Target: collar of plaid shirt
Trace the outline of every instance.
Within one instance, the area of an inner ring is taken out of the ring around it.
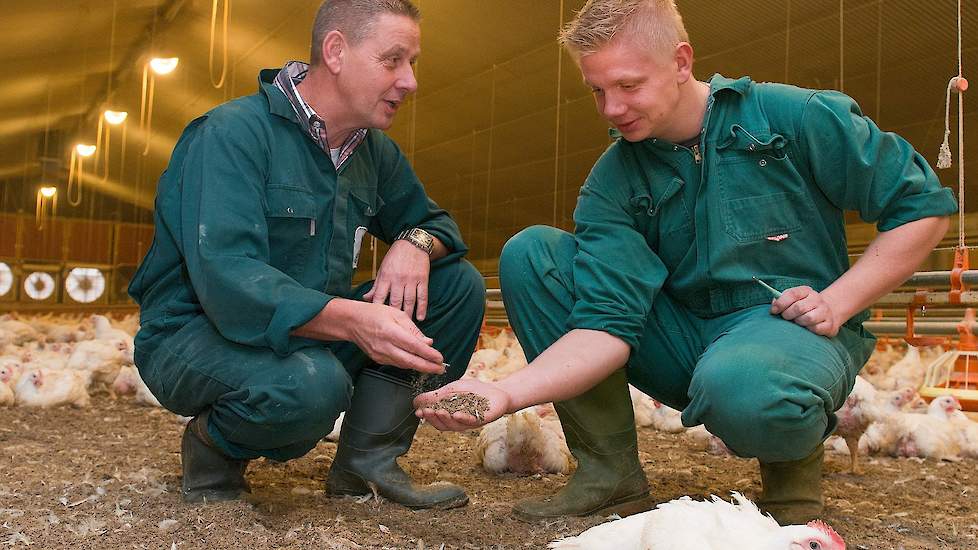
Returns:
[[[274,81],[275,86],[283,92],[295,111],[300,127],[329,156],[329,146],[326,136],[326,122],[304,101],[296,87],[308,74],[309,65],[299,61],[290,61],[279,72]],[[361,128],[351,133],[341,146],[338,157],[334,162],[334,166],[339,169],[363,140],[367,133],[367,128]]]

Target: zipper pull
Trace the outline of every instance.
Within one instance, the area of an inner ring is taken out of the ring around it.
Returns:
[[[691,147],[693,153],[694,159],[695,164],[701,164],[702,160],[702,157],[699,146],[700,145],[696,144]]]
[[[311,236],[315,236],[316,232],[316,221],[313,217],[313,219],[310,219],[310,231],[309,235]]]

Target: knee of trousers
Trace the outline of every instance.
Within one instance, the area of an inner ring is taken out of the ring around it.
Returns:
[[[289,447],[301,442],[316,442],[332,431],[335,422],[341,412],[349,408],[352,391],[352,382],[342,366],[335,368],[295,369],[289,374],[284,373],[272,380],[249,387],[227,396],[214,405],[219,417],[238,416],[238,426],[229,433],[223,428],[229,427],[230,421],[221,422],[218,427],[224,437],[233,442],[257,449],[271,449]],[[240,399],[231,399],[237,393]]]
[[[485,282],[480,272],[469,262],[465,259],[433,269],[431,274],[429,286],[429,303],[447,303],[453,314],[460,314],[467,317],[478,318],[480,325],[483,314],[485,302]]]
[[[573,235],[553,227],[541,225],[535,225],[522,230],[510,238],[505,244],[500,254],[499,267],[500,284],[504,293],[521,293],[538,278],[537,272],[545,272],[551,268],[547,263],[552,263],[559,242],[563,239],[573,239]]]
[[[710,432],[719,437],[736,454],[742,457],[755,457],[764,462],[781,462],[797,460],[807,457],[827,435],[827,428],[834,423],[826,409],[823,396],[819,391],[792,377],[768,372],[762,366],[753,368],[727,370],[727,375],[715,375],[700,381],[690,388],[691,408],[699,412],[697,420],[705,425]]]

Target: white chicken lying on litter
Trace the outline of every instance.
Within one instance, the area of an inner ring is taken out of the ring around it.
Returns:
[[[554,473],[567,474],[570,469],[572,455],[567,446],[559,421],[547,414],[547,409],[530,408],[502,417],[482,428],[478,437],[476,445],[477,458],[488,472],[497,474],[508,472],[519,474]]]
[[[732,548],[756,550],[846,550],[845,542],[832,528],[820,521],[814,521],[804,525],[780,526],[769,516],[761,514],[756,505],[739,493],[732,492],[734,503],[725,501],[714,495],[710,501],[695,501],[686,496],[660,505],[653,510],[602,524],[587,530],[579,535],[550,543],[549,548],[567,550],[726,550]]]
[[[681,412],[665,405],[642,392],[629,384],[630,395],[632,402],[635,419],[637,427],[644,427],[651,426],[657,430],[669,433],[682,433],[685,429],[681,421]]]
[[[13,391],[11,387],[7,384],[0,381],[0,406],[10,406],[14,405],[15,401],[15,396]]]
[[[70,370],[44,369],[35,369],[26,372],[21,376],[15,388],[17,403],[25,406],[42,407],[51,407],[69,404],[78,407],[84,407],[89,405],[90,399],[87,389],[90,375],[86,372],[82,372]]]
[[[876,452],[896,457],[910,457],[933,458],[941,460],[957,460],[961,450],[956,428],[949,418],[955,407],[946,400],[937,398],[929,406],[927,414],[918,414],[903,412],[894,413],[872,424],[860,440],[859,445],[860,451]]]
[[[163,407],[157,399],[151,392],[141,378],[136,367],[129,365],[124,365],[120,369],[118,374],[110,387],[110,393],[114,395],[135,395],[135,403],[157,407]]]
[[[708,431],[703,424],[688,429],[682,434],[682,439],[689,444],[691,448],[698,450],[707,452],[710,454],[720,456],[734,456],[734,454],[719,437]]]

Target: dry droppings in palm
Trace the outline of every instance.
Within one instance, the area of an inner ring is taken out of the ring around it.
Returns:
[[[450,413],[459,412],[463,412],[472,415],[480,421],[484,420],[484,415],[489,409],[489,401],[484,397],[474,393],[467,392],[465,393],[458,393],[441,399],[432,405],[432,408],[438,410],[444,410]]]

